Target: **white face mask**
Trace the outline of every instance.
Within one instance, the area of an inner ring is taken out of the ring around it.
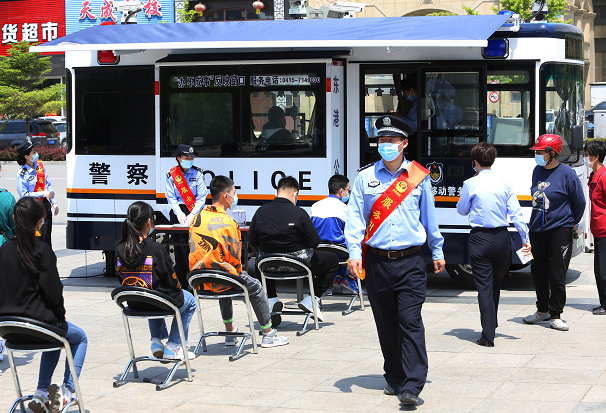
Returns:
[[[591,162],[590,159],[590,157],[584,157],[584,164],[590,168],[594,168],[593,167],[595,161]]]

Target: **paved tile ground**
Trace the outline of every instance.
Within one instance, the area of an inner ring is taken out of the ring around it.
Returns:
[[[129,374],[127,384],[117,389],[111,385],[128,362],[128,352],[119,308],[110,300],[110,292],[116,285],[116,279],[101,276],[104,263],[101,253],[65,250],[65,199],[59,199],[62,211],[55,223],[53,240],[63,281],[68,320],[83,328],[89,337],[89,346],[81,381],[86,409],[90,412],[185,412],[204,411],[238,413],[243,412],[287,413],[333,411],[344,412],[391,412],[406,409],[393,397],[383,395],[382,359],[370,308],[341,317],[347,299],[330,297],[324,299],[325,321],[318,331],[313,330],[301,337],[295,336],[301,317],[287,316],[278,330],[292,340],[288,346],[272,349],[259,348],[259,354],[253,354],[251,345],[246,345],[244,357],[234,362],[227,361],[232,349],[227,349],[218,338],[210,338],[208,351],[192,361],[194,380],[187,383],[184,368],[179,371],[170,388],[157,393],[154,385],[142,382],[142,377],[162,377],[167,368],[154,364],[141,364],[139,380]],[[530,326],[522,324],[522,317],[533,312],[535,297],[529,273],[522,271],[505,280],[499,310],[499,326],[494,348],[479,347],[475,343],[480,333],[480,320],[475,292],[462,290],[444,274],[429,276],[427,301],[423,308],[430,370],[417,410],[429,412],[492,412],[496,411],[537,412],[606,412],[606,317],[593,316],[589,309],[597,302],[591,253],[573,258],[567,279],[567,305],[562,318],[570,324],[570,332],[551,331],[548,323]],[[35,390],[40,356],[17,355],[22,386],[28,393]],[[7,411],[16,395],[6,358],[0,365],[0,410]],[[132,325],[136,353],[149,353],[148,329],[145,321],[134,321]],[[218,303],[206,300],[201,305],[207,331],[221,328]],[[244,329],[246,317],[243,303],[235,302],[236,325]],[[10,186],[5,177],[12,175],[11,166],[4,166],[0,187]],[[190,344],[198,340],[197,321],[194,317],[190,332]],[[292,287],[287,285],[279,294],[285,300],[294,299]],[[48,166],[60,176],[52,184],[61,187],[60,175],[65,166]],[[63,356],[54,376],[60,382],[63,371]]]

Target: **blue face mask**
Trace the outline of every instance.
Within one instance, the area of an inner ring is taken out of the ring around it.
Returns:
[[[349,193],[348,195],[343,198],[342,197],[342,202],[345,203],[347,203],[350,197]]]
[[[148,235],[148,237],[151,236],[155,229],[155,227],[152,227],[149,232]]]
[[[413,96],[409,94],[407,97],[408,100],[412,102],[414,98]]]
[[[475,163],[476,162],[472,161],[472,169],[475,170],[473,171],[477,173],[477,171],[475,167]]]
[[[398,157],[401,152],[398,150],[399,144],[393,143],[379,143],[378,147],[378,151],[382,158],[386,161],[392,161]]]
[[[232,210],[237,206],[238,202],[238,196],[236,193],[233,197],[229,194],[226,194],[231,197],[232,197],[233,201],[234,202],[230,203],[230,209],[232,209]]]
[[[545,166],[547,163],[544,158],[544,155],[539,155],[535,154],[535,162],[540,166]]]
[[[38,153],[34,153],[36,154],[32,155],[32,162],[36,162],[39,158],[39,154]]]
[[[186,169],[190,169],[193,165],[193,160],[182,160],[181,162],[181,166]]]

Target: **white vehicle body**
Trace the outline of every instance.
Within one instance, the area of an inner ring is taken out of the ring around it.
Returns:
[[[417,78],[417,134],[406,155],[430,169],[441,230],[445,238],[446,263],[467,264],[468,217],[458,215],[455,206],[463,181],[473,175],[469,153],[472,145],[485,140],[495,144],[500,152],[492,170],[510,180],[528,219],[531,212],[531,178],[535,163],[530,147],[547,128],[546,113],[554,114],[552,131],[564,136],[564,159],[586,180],[581,156],[571,146],[571,127],[583,123],[582,32],[571,25],[545,23],[505,23],[507,16],[454,16],[442,17],[269,21],[94,27],[36,47],[35,51],[66,51],[71,134],[68,138],[67,169],[68,207],[67,248],[113,250],[128,206],[136,200],[146,200],[159,212],[166,212],[165,183],[167,171],[176,164],[174,154],[177,143],[193,144],[201,154],[194,164],[203,169],[207,182],[218,173],[234,178],[240,200],[238,208],[245,209],[249,222],[257,207],[273,198],[277,179],[290,174],[300,182],[299,206],[307,207],[326,196],[328,178],[338,172],[353,180],[360,167],[377,159],[373,119],[391,110],[406,111],[398,85],[410,76]],[[287,138],[273,142],[262,135],[270,123],[264,112],[271,106],[279,106],[285,111]],[[100,65],[98,51],[113,51],[117,61]],[[574,252],[579,252],[584,237],[582,233]],[[502,56],[487,58],[494,49]],[[520,237],[513,235],[514,244],[519,248]]]

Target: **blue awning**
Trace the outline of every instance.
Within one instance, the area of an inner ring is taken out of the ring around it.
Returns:
[[[135,25],[94,26],[32,48],[36,52],[79,51],[87,50],[188,49],[261,49],[300,48],[315,49],[389,46],[396,47],[486,47],[486,40],[507,20],[508,16],[496,15],[467,15],[463,16],[440,16],[326,19],[273,20]]]

